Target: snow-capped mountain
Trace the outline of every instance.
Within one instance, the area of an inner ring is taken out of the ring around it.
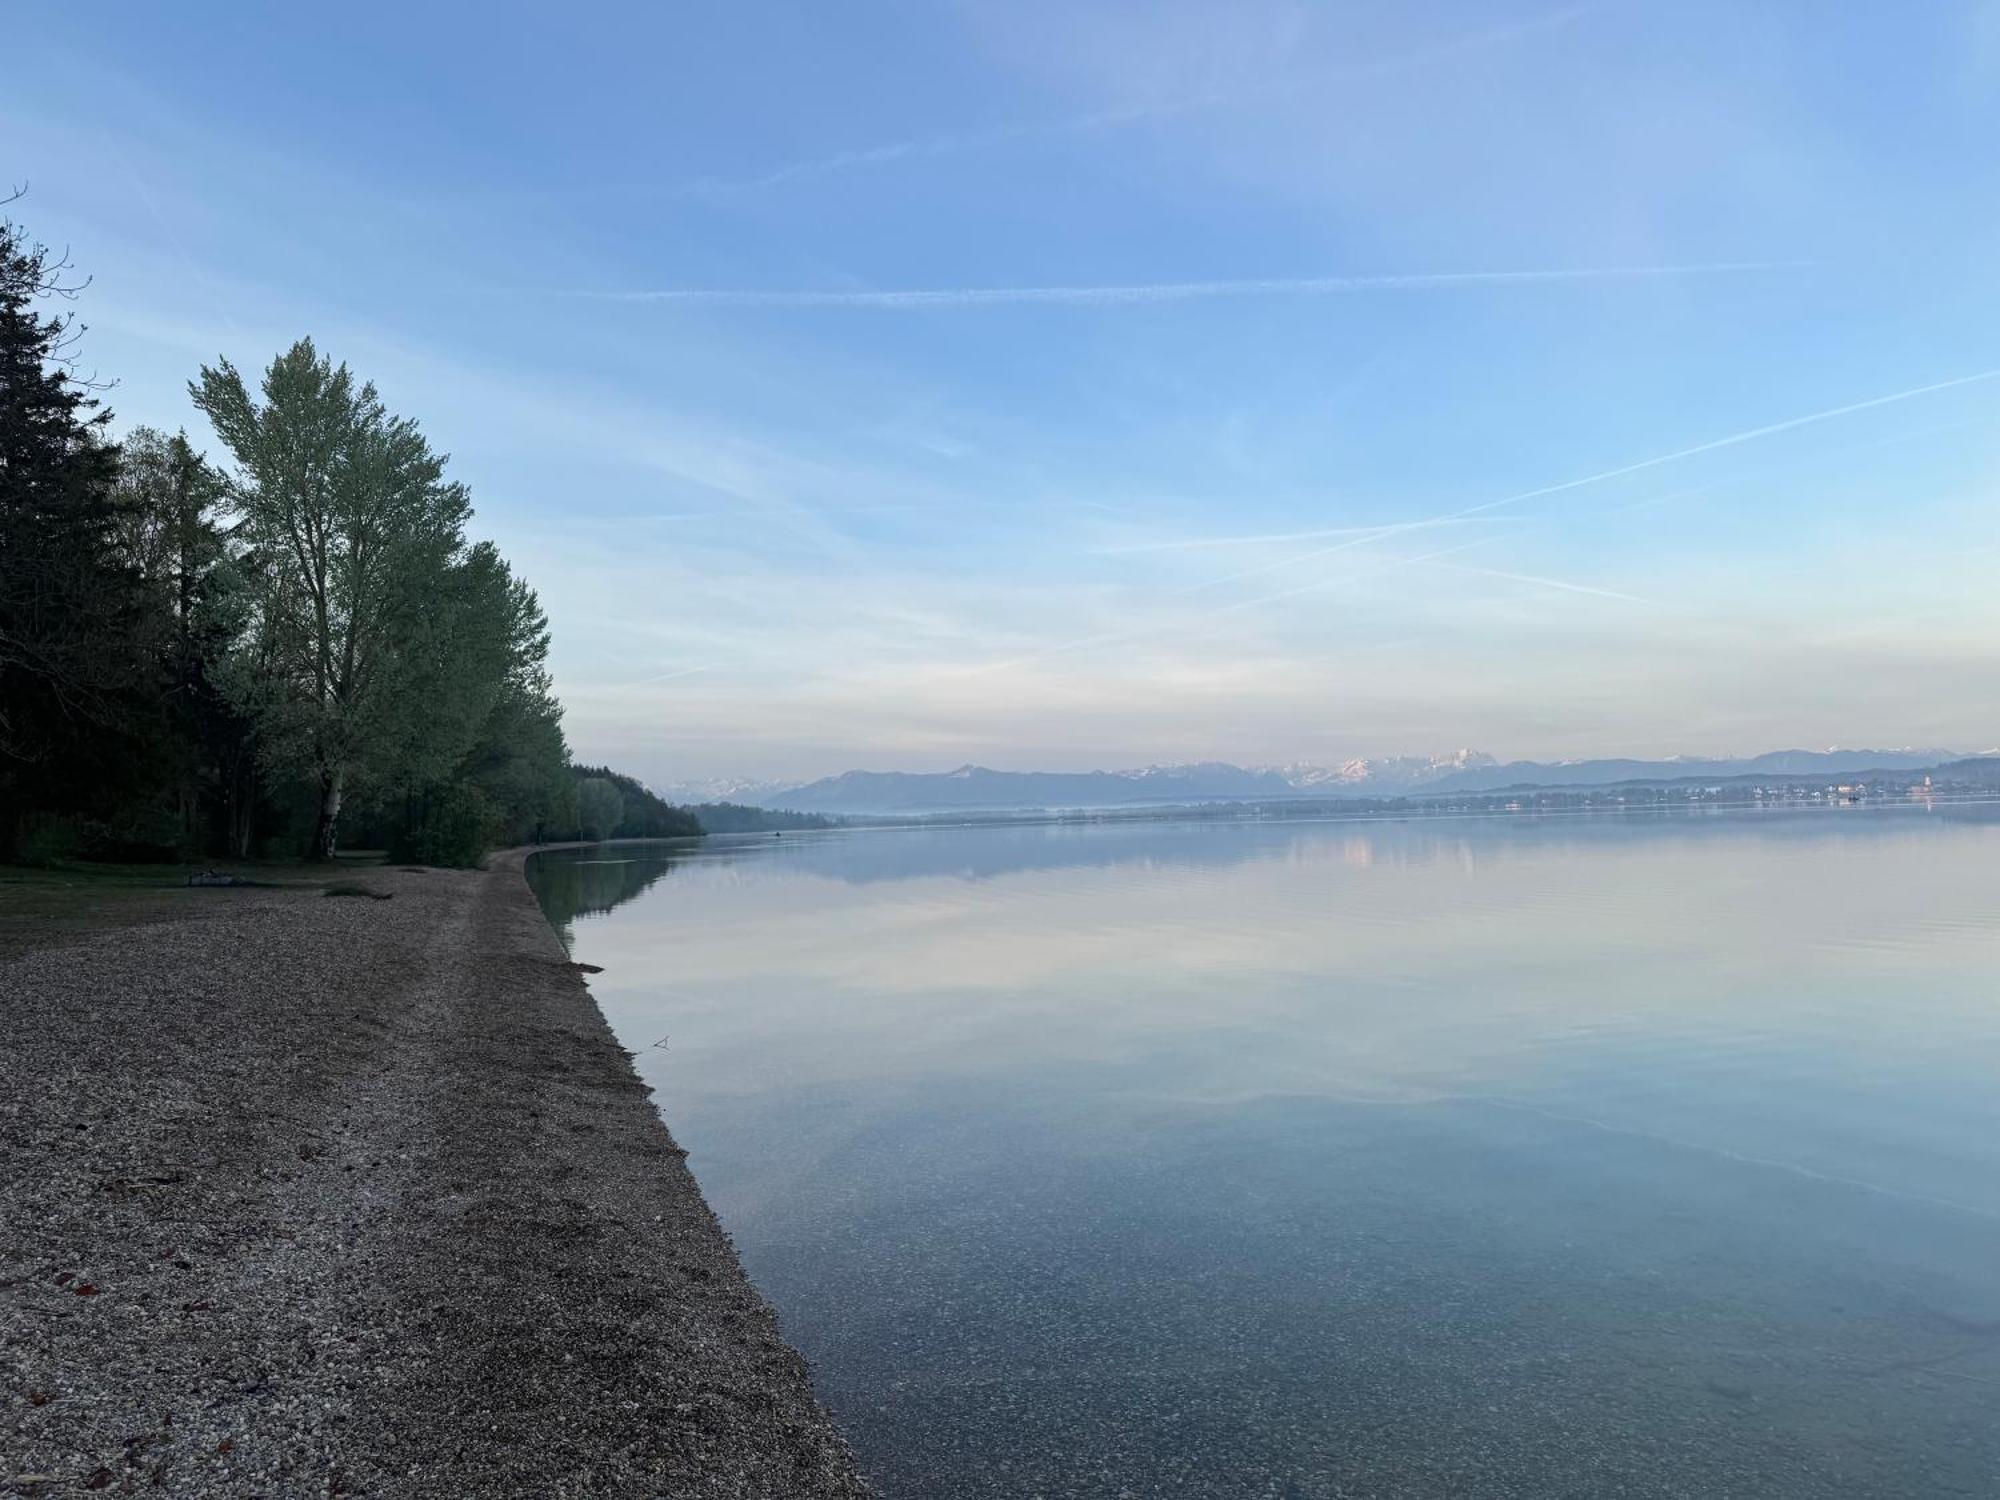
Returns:
[[[721,777],[674,782],[653,786],[652,790],[668,802],[679,805],[728,802],[745,805],[770,805],[770,797],[800,785],[798,781]]]
[[[1447,755],[1354,759],[1332,767],[1305,764],[1247,768],[1224,762],[1150,766],[1126,770],[1073,772],[1012,772],[967,764],[943,773],[852,771],[803,785],[761,793],[767,805],[806,812],[888,814],[1166,805],[1331,796],[1399,795],[1459,773],[1498,765],[1492,756],[1463,749]]]
[[[1442,755],[1353,758],[1331,767],[1297,764],[1276,768],[1289,784],[1302,791],[1339,790],[1384,794],[1423,786],[1459,771],[1498,765],[1495,757],[1469,748]]]

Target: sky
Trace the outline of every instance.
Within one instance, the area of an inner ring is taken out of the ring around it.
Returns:
[[[573,750],[663,784],[715,777],[801,779],[846,769],[1081,769],[1214,759],[1266,765],[1475,747],[1510,759],[1920,745],[1974,751],[2000,738],[2000,4],[1828,5],[1812,0],[1407,0],[1349,3],[512,4],[107,4],[16,8],[0,114],[0,175],[30,190],[9,212],[95,278],[79,308],[120,423],[178,427],[214,447],[184,387],[219,355],[252,372],[304,333],[418,420],[474,494],[476,521],[541,593]]]

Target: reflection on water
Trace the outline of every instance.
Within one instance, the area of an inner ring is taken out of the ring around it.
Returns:
[[[1987,808],[1691,818],[1002,828],[813,835],[541,857],[533,874],[619,1032],[634,1050],[705,1189],[886,1496],[1070,1495],[1895,1495],[2000,1493],[2000,861],[2000,826]]]
[[[686,841],[661,841],[639,845],[623,844],[564,851],[535,858],[532,880],[539,902],[567,946],[572,945],[574,919],[603,914],[641,894],[674,868],[692,846]]]

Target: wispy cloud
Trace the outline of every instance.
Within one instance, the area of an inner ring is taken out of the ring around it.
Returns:
[[[1641,604],[1652,602],[1638,596],[1620,591],[1541,576],[1428,559],[1436,567],[1528,584],[1556,590]]]
[[[1178,593],[1198,591],[1293,566],[1360,546],[1391,533],[1430,529],[1457,523],[1535,499],[1564,493],[1801,428],[1951,390],[2000,379],[2000,367],[1862,400],[1733,433],[1713,440],[1555,484],[1538,487],[1430,517],[1389,526],[1324,547],[1229,572],[1174,591]],[[1692,489],[1665,498],[1695,493]]]
[[[1811,457],[1812,464],[1824,465],[1831,461],[1908,443],[1941,434],[1996,426],[1993,414],[1983,413],[1977,416],[1921,426],[1862,441],[1815,449]],[[1704,483],[1670,491],[1615,508],[1615,513],[1630,514],[1653,510],[1720,489],[1769,478],[1800,466],[1795,461],[1761,465]]]
[[[1299,596],[1320,592],[1346,584],[1373,578],[1402,568],[1435,561],[1485,544],[1484,540],[1463,543],[1418,555],[1390,559],[1375,567],[1242,600],[1206,612],[1203,618],[1217,618]]]
[[[1175,595],[1199,591],[1369,545],[1393,534],[1437,528],[1536,498],[1561,493],[1830,420],[2000,378],[1998,368],[1861,400],[1733,433],[1720,438],[1553,485],[1543,486],[1444,514],[1392,526],[1359,529],[1335,543],[1286,558],[1241,569],[1171,591]],[[1642,604],[1652,602],[1628,593],[1536,575],[1442,563],[1441,559],[1483,543],[1471,542],[1416,556],[1393,559],[1377,567],[1234,602],[1192,618],[1198,622],[1218,618],[1425,562],[1563,591]],[[1011,667],[1078,650],[1153,637],[1166,632],[1157,628],[1085,637],[992,665]],[[1210,539],[1226,546],[1235,538]]]
[[[814,508],[810,512],[816,519],[832,521],[847,516],[937,512],[948,507],[942,502],[925,504],[913,503],[825,506]],[[736,508],[644,513],[633,516],[617,515],[609,518],[620,523],[630,520],[669,522],[715,519],[745,520],[749,517],[743,507]],[[966,502],[955,500],[954,504],[962,507]]]
[[[818,177],[882,168],[909,162],[940,159],[1035,140],[1052,139],[1176,118],[1240,103],[1307,92],[1342,78],[1387,74],[1428,66],[1569,24],[1608,8],[1599,0],[1462,33],[1433,44],[1380,57],[1266,77],[1246,86],[1200,90],[1145,104],[1095,110],[1048,119],[914,137],[805,158],[737,177],[706,176],[686,183],[677,191],[700,195],[752,193]]]
[[[1079,133],[1102,127],[1132,123],[1153,113],[1140,110],[1094,112],[1039,122],[1025,122],[979,130],[945,133],[835,152],[821,157],[800,160],[738,178],[703,177],[686,184],[684,190],[696,194],[723,194],[751,192],[780,186],[797,180],[886,166],[901,162],[937,158],[1039,138]]]
[[[1179,621],[1127,630],[1102,633],[1067,641],[998,662],[990,663],[980,670],[1002,670],[1104,645],[1133,643],[1183,632],[1233,615],[1290,599],[1359,583],[1399,569],[1433,561],[1485,544],[1484,539],[1412,556],[1392,558],[1371,567],[1200,611]]]
[[[719,663],[712,663],[673,670],[633,680],[625,685],[634,687],[676,680],[715,670]]]
[[[1905,402],[1941,392],[2000,379],[2000,367],[1842,405],[1737,432],[1713,440],[1563,482],[1526,491],[1431,518],[1432,523],[1455,520],[1536,499],[1581,488],[1842,417]]]
[[[1380,527],[1336,543],[1265,563],[1253,565],[1183,586],[1169,592],[1176,595],[1203,591],[1243,579],[1286,569],[1365,546],[1388,536],[1449,526],[1457,522],[1454,517],[1436,517]]]
[[[1809,268],[1811,261],[1780,260],[1648,265],[1491,270],[1110,284],[868,290],[685,288],[618,290],[564,289],[557,295],[596,301],[702,306],[906,311],[1028,305],[1122,306],[1180,302],[1215,298],[1319,296],[1381,291],[1551,284],[1774,272]]]
[[[1291,532],[1181,538],[1159,541],[1108,546],[1093,549],[1098,555],[1115,555],[1224,548],[1352,536],[1373,537],[1386,536],[1407,528],[1404,523],[1385,523],[1371,526],[1333,527]]]

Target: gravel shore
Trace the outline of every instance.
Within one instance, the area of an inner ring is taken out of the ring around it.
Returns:
[[[853,1463],[622,1053],[527,889],[516,852],[480,872],[366,870],[358,879],[394,899],[330,899],[314,887],[168,892],[145,922],[72,932],[0,961],[0,1494],[164,1493],[198,1496],[863,1496]]]

